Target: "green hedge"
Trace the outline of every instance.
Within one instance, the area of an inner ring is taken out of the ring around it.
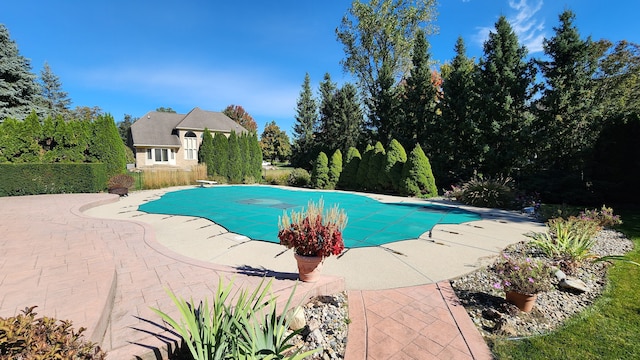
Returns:
[[[92,193],[106,190],[107,177],[106,168],[103,163],[82,163],[78,164],[66,163],[38,164],[32,163],[8,164],[0,164],[0,196],[15,196],[45,194],[74,193]]]

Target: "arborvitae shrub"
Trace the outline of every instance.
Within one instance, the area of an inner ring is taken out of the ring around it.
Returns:
[[[231,132],[231,133],[228,139],[228,146],[229,149],[228,154],[228,178],[231,183],[241,183],[243,179],[243,172],[242,155],[238,137],[235,132]]]
[[[385,189],[390,190],[399,191],[403,165],[407,160],[407,155],[405,149],[397,140],[393,139],[390,143],[386,155],[386,161],[384,171],[391,183],[387,183]]]
[[[407,196],[415,196],[423,198],[427,198],[437,196],[437,189],[430,164],[428,159],[419,145],[416,145],[408,157],[407,162],[404,164],[402,172],[402,179],[400,189],[401,194]]]
[[[362,158],[359,151],[354,147],[350,147],[347,153],[346,158],[343,164],[343,169],[339,178],[338,187],[346,189],[356,189],[357,174],[359,165]]]
[[[328,158],[324,152],[320,152],[314,163],[312,172],[311,177],[311,185],[315,188],[324,189],[328,187],[329,181],[329,177]]]
[[[202,137],[202,142],[199,149],[198,153],[199,163],[205,164],[207,167],[207,176],[212,176],[215,174],[213,162],[214,153],[213,144],[213,137],[208,129],[205,128]]]
[[[339,180],[343,165],[342,160],[342,154],[340,150],[341,149],[337,149],[332,156],[329,163],[329,172],[328,176],[329,176],[328,184],[327,188],[331,189],[335,189],[336,186]]]
[[[250,138],[249,144],[250,146],[250,152],[251,170],[255,179],[259,182],[262,177],[262,165],[263,157],[261,148],[257,133],[253,133]]]
[[[227,137],[221,133],[216,133],[213,139],[213,146],[212,169],[214,176],[219,176],[228,179],[229,175],[229,146]],[[209,171],[209,166],[207,170]]]
[[[0,196],[17,196],[43,194],[76,193],[89,193],[103,191],[107,186],[106,166],[102,163],[82,163],[78,164],[64,163],[43,164],[39,163],[24,163],[22,164],[0,164]]]
[[[363,154],[362,153],[362,158],[359,164],[358,170],[356,176],[356,189],[369,190],[366,183],[369,171],[369,163],[371,159],[373,152],[374,148],[372,145],[368,144]]]
[[[126,156],[123,143],[113,118],[111,115],[100,115],[92,124],[93,130],[89,145],[89,152],[92,161],[105,163],[107,174],[110,177],[117,174],[122,173],[126,170]]]
[[[374,147],[373,152],[369,161],[369,168],[366,181],[366,187],[371,190],[379,190],[386,181],[386,176],[384,172],[384,166],[386,153],[384,148],[381,142],[377,142]]]

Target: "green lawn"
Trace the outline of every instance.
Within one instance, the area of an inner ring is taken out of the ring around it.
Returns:
[[[618,262],[610,268],[608,289],[591,308],[571,320],[560,330],[551,334],[522,340],[501,340],[494,343],[493,350],[497,359],[640,359],[640,267],[630,264]],[[635,243],[635,249],[627,255],[636,262],[640,262],[640,211],[620,213],[624,222],[620,229]]]

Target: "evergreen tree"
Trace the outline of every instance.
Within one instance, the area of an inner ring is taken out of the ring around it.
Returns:
[[[136,122],[139,118],[135,118],[128,114],[125,114],[123,120],[117,124],[119,133],[123,142],[129,146],[131,146],[130,131],[131,125]]]
[[[207,166],[207,176],[213,176],[215,172],[213,163],[214,153],[213,137],[209,129],[205,128],[203,132],[202,138],[202,142],[198,151],[198,162]]]
[[[328,157],[324,152],[320,152],[314,163],[311,175],[311,183],[314,188],[323,189],[328,188],[329,184],[329,176]]]
[[[478,160],[481,156],[483,148],[479,147],[480,142],[478,125],[475,120],[474,93],[474,78],[475,64],[473,60],[467,57],[463,39],[459,37],[455,46],[456,55],[450,65],[442,67],[443,80],[443,97],[440,104],[442,115],[442,119],[439,126],[440,134],[445,141],[439,143],[440,151],[433,155],[434,167],[434,174],[447,185],[471,178],[473,172],[478,166]]]
[[[301,92],[297,102],[295,119],[296,121],[293,127],[293,143],[291,161],[293,166],[307,169],[311,169],[311,161],[313,158],[313,149],[315,148],[314,135],[317,126],[318,118],[318,114],[317,105],[312,93],[310,82],[310,75],[306,73]]]
[[[384,171],[384,169],[386,154],[384,147],[381,142],[377,141],[373,149],[373,152],[369,160],[369,168],[366,179],[365,186],[370,190],[379,190],[386,182],[386,177]]]
[[[92,107],[84,106],[77,106],[76,108],[70,111],[69,119],[73,120],[84,121],[94,121],[100,116],[104,115],[103,111],[100,107],[96,106]]]
[[[378,77],[372,90],[372,97],[368,99],[369,119],[369,130],[372,134],[372,138],[385,144],[389,143],[391,139],[399,136],[399,125],[401,108],[400,107],[398,89],[395,85],[395,80],[393,76],[393,70],[388,61],[384,61]]]
[[[249,176],[253,176],[253,172],[251,168],[251,156],[249,142],[249,137],[247,133],[241,133],[238,137],[238,143],[240,148],[241,160],[241,178],[243,182],[246,182],[246,178]]]
[[[560,27],[554,27],[555,34],[552,38],[544,40],[543,47],[549,60],[537,62],[547,82],[540,101],[537,131],[538,140],[536,149],[539,153],[540,162],[547,168],[566,171],[580,171],[584,169],[588,150],[594,145],[598,128],[595,123],[594,114],[594,96],[592,81],[596,67],[590,53],[591,39],[583,40],[573,22],[576,16],[568,10],[559,15]]]
[[[262,165],[263,159],[261,146],[256,133],[255,132],[250,134],[249,145],[250,146],[251,168],[252,176],[255,182],[260,182],[262,177]],[[288,143],[288,137],[287,140]]]
[[[71,100],[68,96],[67,92],[63,91],[59,77],[54,74],[47,62],[46,61],[40,75],[41,96],[43,100],[47,115],[54,117],[67,114],[69,111]]]
[[[11,162],[16,163],[35,162],[39,161],[41,148],[39,143],[42,135],[42,129],[38,118],[34,111],[23,121],[19,121],[12,118],[7,118],[0,126],[2,133],[0,136],[0,162]]]
[[[529,163],[532,148],[530,135],[532,118],[528,108],[532,95],[535,70],[531,62],[525,61],[527,49],[519,46],[517,36],[504,16],[501,16],[495,26],[496,32],[491,32],[484,46],[484,54],[480,61],[476,85],[478,97],[478,126],[481,132],[481,143],[483,150],[480,171],[489,175],[503,174],[508,175],[516,168],[520,168]]]
[[[20,55],[17,45],[11,40],[9,32],[4,24],[0,24],[0,123],[9,117],[19,120],[23,120],[34,110],[38,111],[41,110],[37,105],[41,102],[40,93],[40,89],[36,81],[36,77],[31,71],[31,66],[29,60]]]
[[[364,125],[364,119],[362,109],[358,98],[357,89],[353,84],[347,83],[337,90],[335,97],[335,109],[334,114],[336,126],[336,131],[334,129],[332,149],[340,149],[345,155],[350,147],[355,147],[359,144]]]
[[[222,177],[226,179],[230,178],[229,173],[229,145],[228,138],[224,134],[220,133],[216,133],[213,138],[213,154],[211,170],[213,175]]]
[[[325,73],[323,81],[319,84],[320,99],[318,128],[315,136],[316,144],[322,151],[331,151],[336,149],[335,144],[335,137],[339,131],[335,116],[336,108],[335,100],[336,84],[332,81],[329,73]]]
[[[426,153],[431,153],[432,146],[436,147],[437,141],[440,136],[437,132],[436,125],[436,117],[437,93],[432,78],[429,62],[428,44],[423,31],[419,31],[416,36],[413,51],[413,56],[412,60],[413,64],[409,77],[406,81],[405,94],[402,104],[403,112],[403,121],[401,125],[401,130],[398,136],[404,146],[409,147],[413,147],[417,143],[422,144]]]
[[[232,183],[241,183],[243,179],[243,172],[242,155],[238,137],[235,132],[231,132],[231,133],[228,139],[228,163],[228,180]]]
[[[361,161],[359,163],[358,169],[356,175],[356,182],[357,186],[356,189],[365,190],[370,190],[367,185],[370,163],[373,154],[374,148],[372,144],[367,144],[364,152],[363,152]]]
[[[170,107],[160,107],[155,109],[156,112],[176,113],[176,111]]]
[[[401,184],[400,189],[401,194],[407,196],[415,196],[423,198],[428,198],[438,196],[437,188],[428,157],[424,153],[420,146],[416,145],[409,155],[406,162],[403,167]]]
[[[327,189],[335,189],[336,186],[340,178],[343,168],[342,154],[339,148],[333,154],[329,162],[328,180]]]
[[[110,177],[122,173],[126,170],[126,159],[125,146],[122,142],[114,120],[112,116],[107,114],[99,116],[96,120],[91,123],[92,128],[88,152],[89,152],[89,160],[101,162],[105,164],[107,176]]]
[[[357,174],[359,165],[362,158],[358,149],[354,147],[350,147],[347,152],[347,154],[343,164],[343,169],[340,175],[340,178],[338,184],[339,188],[349,189],[351,190],[357,188]]]
[[[389,181],[385,183],[383,188],[387,190],[392,189],[396,191],[399,191],[402,173],[403,164],[407,161],[407,156],[406,151],[402,145],[397,140],[393,139],[388,147],[386,154],[386,160],[384,168],[384,172],[388,180]]]
[[[43,148],[48,150],[43,154],[43,162],[49,163],[56,162],[90,162],[101,161],[95,150],[92,150],[92,143],[95,130],[95,121],[66,121],[60,115],[53,120],[49,118],[44,122],[43,129]],[[120,144],[113,144],[125,146],[121,141]],[[101,151],[107,151],[103,147]]]

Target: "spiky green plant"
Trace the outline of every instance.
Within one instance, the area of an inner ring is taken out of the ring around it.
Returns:
[[[277,316],[276,298],[268,295],[271,291],[272,279],[265,284],[264,278],[251,293],[246,289],[239,290],[235,296],[231,296],[233,281],[226,285],[220,280],[212,304],[206,299],[195,308],[193,299],[189,302],[176,296],[172,291],[167,291],[180,313],[181,319],[177,320],[159,309],[151,308],[182,337],[192,356],[197,360],[232,359],[301,359],[314,353],[319,349],[299,354],[299,350],[288,355],[291,346],[287,343],[290,338],[300,333],[301,329],[286,336],[289,321]],[[286,315],[295,290],[291,294],[283,311]]]
[[[592,256],[590,251],[595,242],[593,238],[593,232],[584,227],[578,226],[572,221],[563,219],[555,219],[549,223],[550,228],[549,232],[528,234],[527,236],[532,238],[531,244],[541,250],[548,256],[557,261],[560,266],[566,271],[570,273],[583,261]]]

